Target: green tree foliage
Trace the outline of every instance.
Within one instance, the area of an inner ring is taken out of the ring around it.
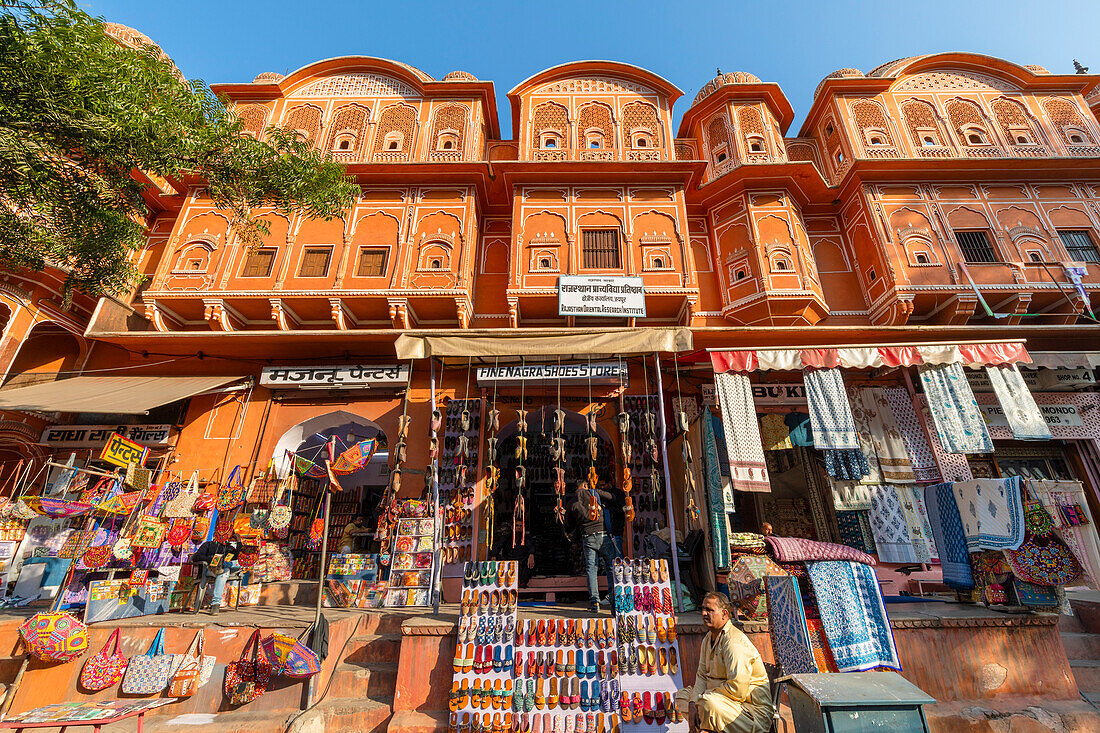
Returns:
[[[0,0],[0,266],[40,270],[53,265],[67,270],[66,297],[76,288],[94,295],[125,293],[141,279],[130,258],[142,244],[149,211],[144,196],[148,182],[142,172],[161,178],[205,181],[210,198],[230,215],[234,234],[247,246],[254,246],[267,232],[267,221],[252,212],[263,207],[328,219],[343,213],[355,192],[342,167],[326,159],[292,132],[270,127],[262,142],[240,133],[240,125],[202,81],[187,81],[155,45],[136,50],[122,45],[106,34],[104,22],[79,11],[70,0]]]

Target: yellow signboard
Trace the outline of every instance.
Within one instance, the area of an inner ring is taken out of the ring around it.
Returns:
[[[126,467],[132,463],[140,467],[144,462],[149,448],[130,440],[117,433],[112,433],[105,445],[100,455],[100,459],[121,467]]]

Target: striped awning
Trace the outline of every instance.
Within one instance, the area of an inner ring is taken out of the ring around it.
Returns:
[[[710,351],[713,368],[716,373],[762,370],[801,370],[805,368],[828,368],[841,367],[853,369],[908,366],[959,362],[972,367],[1014,363],[1031,363],[1031,358],[1021,341],[977,344],[934,344],[829,348],[751,350]]]

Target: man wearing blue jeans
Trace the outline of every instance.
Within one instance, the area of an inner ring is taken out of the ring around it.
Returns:
[[[209,541],[203,543],[190,559],[193,564],[202,564],[204,572],[195,604],[200,604],[209,581],[213,578],[214,584],[210,610],[211,614],[218,614],[229,574],[240,567],[236,560],[240,551],[239,538],[235,536],[232,541],[224,543]],[[193,607],[188,611],[195,611]]]
[[[606,512],[602,502],[613,498],[609,492],[601,489],[592,490],[587,484],[582,483],[577,486],[576,501],[571,508],[572,513],[581,537],[586,569],[588,591],[591,609],[596,613],[600,608],[600,601],[598,585],[598,565],[601,558],[605,561],[608,593],[613,589],[613,561],[621,555],[612,535],[607,529]]]

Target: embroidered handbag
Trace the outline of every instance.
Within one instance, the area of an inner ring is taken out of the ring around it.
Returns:
[[[178,548],[186,544],[191,537],[192,533],[192,521],[187,519],[178,518],[173,520],[171,526],[166,535],[166,540],[171,547]]]
[[[224,693],[230,700],[230,704],[237,706],[249,703],[267,691],[271,675],[271,664],[259,653],[260,641],[260,633],[257,628],[247,642],[239,659],[227,665],[224,686]]]
[[[245,489],[241,476],[241,467],[236,465],[231,472],[228,478],[220,489],[217,495],[215,506],[220,512],[225,512],[242,505],[245,497]]]
[[[1036,537],[1028,533],[1022,545],[1017,550],[1004,550],[1004,556],[1016,577],[1031,583],[1042,585],[1066,585],[1080,576],[1083,571],[1080,563],[1069,548],[1060,540],[1054,536]]]
[[[267,519],[267,527],[272,530],[277,531],[288,528],[293,515],[290,506],[280,505],[272,508]]]
[[[237,561],[240,567],[246,569],[250,569],[256,565],[259,555],[258,547],[254,546],[244,546],[238,556]]]
[[[195,517],[191,531],[191,540],[196,543],[201,543],[205,540],[209,531],[209,517]]]
[[[112,547],[107,545],[87,548],[82,557],[83,564],[90,569],[96,569],[104,567],[109,564],[112,558]]]
[[[118,642],[120,629],[116,628],[112,633],[101,651],[87,659],[80,673],[79,681],[82,688],[90,692],[98,692],[113,686],[121,680],[127,667],[128,659],[118,651]]]
[[[310,526],[307,542],[308,549],[317,549],[321,544],[324,532],[324,519],[318,518],[313,520]]]
[[[117,540],[112,547],[112,553],[114,557],[120,560],[130,560],[133,556],[130,538],[126,537]]]
[[[200,494],[198,483],[198,473],[194,472],[184,487],[179,487],[174,497],[166,500],[162,514],[165,518],[188,518],[192,516],[196,499]]]
[[[168,696],[173,697],[190,697],[202,685],[209,679],[216,661],[214,656],[203,656],[204,635],[201,628],[196,634],[186,653],[182,657],[182,661],[174,670],[168,686]]]
[[[270,509],[254,509],[249,518],[249,526],[255,529],[264,529],[267,525],[267,521],[270,515]]]
[[[233,516],[229,515],[220,515],[215,526],[213,537],[214,542],[227,542],[231,540],[233,535]]]
[[[164,629],[161,627],[146,654],[131,657],[124,674],[120,691],[125,694],[138,695],[151,695],[163,691],[168,685],[173,671],[180,663],[180,655],[165,654],[163,647]]]
[[[214,508],[217,497],[214,493],[204,492],[197,495],[193,501],[192,510],[195,514],[207,512]]]
[[[159,548],[163,542],[166,532],[166,526],[164,522],[147,516],[138,517],[131,538],[131,546],[137,548]]]
[[[1024,501],[1025,525],[1026,529],[1036,536],[1045,536],[1050,534],[1055,529],[1053,518],[1039,501]]]

